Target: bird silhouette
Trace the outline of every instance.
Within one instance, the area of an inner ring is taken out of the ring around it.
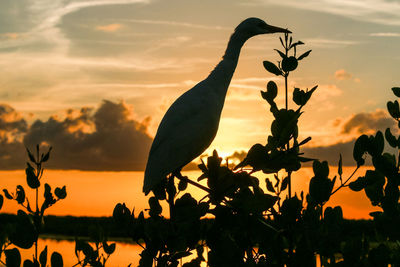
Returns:
[[[189,163],[207,149],[215,137],[218,129],[221,113],[224,103],[227,91],[229,85],[237,65],[241,48],[248,39],[256,35],[280,32],[290,32],[289,30],[269,25],[259,18],[248,18],[238,25],[231,36],[222,59],[208,77],[183,94],[169,107],[160,124],[150,150],[145,172],[143,191],[146,195],[168,175],[172,173],[177,174],[185,165]]]

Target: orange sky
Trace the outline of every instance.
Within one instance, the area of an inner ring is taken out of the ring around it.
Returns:
[[[353,166],[352,149],[355,138],[362,134],[371,134],[389,127],[398,134],[397,124],[386,113],[386,102],[394,99],[390,87],[399,86],[400,2],[387,0],[355,1],[329,0],[324,1],[308,0],[255,0],[243,1],[237,0],[205,1],[177,0],[166,1],[154,0],[55,0],[27,1],[0,1],[0,167],[4,187],[11,189],[25,177],[22,171],[8,171],[25,169],[26,154],[25,146],[31,149],[38,143],[54,146],[47,167],[56,171],[48,171],[49,184],[67,185],[68,199],[48,211],[53,214],[62,214],[99,216],[110,215],[116,202],[126,202],[128,206],[143,210],[146,206],[144,196],[141,192],[143,171],[151,143],[163,115],[174,100],[207,76],[220,60],[230,36],[236,26],[247,17],[258,17],[273,25],[288,28],[293,32],[293,39],[305,42],[299,53],[312,49],[310,56],[303,60],[298,69],[289,78],[290,93],[295,86],[304,89],[319,85],[300,120],[300,140],[311,135],[312,141],[304,148],[305,156],[328,160],[331,165],[336,165],[341,152],[345,166]],[[279,85],[278,105],[283,106],[283,80],[266,72],[262,65],[263,60],[277,61],[279,57],[273,49],[279,47],[279,34],[253,37],[244,45],[225,103],[217,136],[205,154],[217,148],[220,155],[227,156],[235,152],[246,151],[255,143],[266,143],[272,118],[267,105],[260,95],[268,81],[273,80]],[[339,203],[345,206],[345,217],[366,218],[370,207],[362,193],[350,193],[345,191],[334,196],[332,204]],[[307,187],[307,178],[300,175],[298,189]],[[7,200],[4,211],[16,210]]]
[[[141,191],[142,186],[143,172],[93,172],[71,171],[57,171],[47,170],[43,179],[54,188],[66,185],[67,191],[67,198],[57,203],[52,207],[47,210],[47,214],[56,215],[91,216],[111,216],[114,206],[118,203],[125,203],[129,209],[135,208],[136,214],[148,208],[147,199]],[[377,210],[370,203],[363,192],[353,192],[346,188],[339,191],[331,198],[327,205],[333,207],[337,205],[342,206],[345,218],[357,219],[364,218],[369,218],[369,212]],[[25,175],[23,171],[1,171],[0,176],[3,182],[4,187],[11,191],[15,191],[15,187],[19,184],[23,185],[32,204],[34,199],[33,190],[28,190],[25,179]],[[308,193],[308,183],[313,174],[311,168],[303,168],[302,170],[294,174],[292,179],[293,183],[293,190],[299,195],[302,190]],[[1,212],[6,212],[15,213],[18,207],[15,201],[5,200],[4,206]],[[189,190],[198,201],[205,196],[204,192],[189,185]],[[186,172],[190,178],[195,180],[199,176],[199,172],[195,171]],[[345,167],[343,177],[346,177],[355,169]],[[264,182],[266,175],[261,174],[257,174],[260,180],[261,185],[265,188]],[[168,207],[163,201],[164,215],[168,216]],[[365,167],[357,173],[360,176],[365,174]],[[331,167],[331,176],[334,176],[335,169]],[[40,196],[44,193],[40,191]]]

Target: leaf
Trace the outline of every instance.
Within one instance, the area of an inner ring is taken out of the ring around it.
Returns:
[[[14,226],[15,228],[16,229],[9,234],[9,240],[15,245],[19,247],[24,249],[28,249],[31,248],[35,241],[37,241],[38,235],[37,231],[30,218],[24,211],[20,210],[18,210],[17,215],[17,221]]]
[[[338,172],[341,184],[343,183],[342,180],[342,176],[343,172],[342,167],[342,156],[340,153],[340,156],[338,164]]]
[[[280,191],[282,191],[286,190],[287,187],[289,182],[289,176],[288,176],[284,178],[281,184],[281,188]]]
[[[16,192],[16,202],[17,200],[18,204],[22,204],[25,200],[25,192],[22,186],[21,185],[17,185]]]
[[[316,176],[320,177],[327,178],[329,174],[329,168],[328,163],[327,161],[323,161],[322,163],[317,160],[316,159],[313,163],[313,171],[315,175]]]
[[[333,187],[335,179],[335,177],[332,181],[328,178],[323,176],[317,176],[317,175],[312,178],[311,179],[309,185],[309,193],[312,199],[318,204],[322,204],[327,201],[329,200]]]
[[[366,187],[366,181],[365,177],[361,176],[362,177],[358,177],[356,180],[352,182],[348,185],[350,189],[357,192],[360,191]]]
[[[27,147],[26,150],[28,154],[28,156],[30,160],[32,163],[36,163],[36,161],[33,155]]]
[[[178,186],[178,190],[181,191],[187,190],[186,189],[188,185],[188,184],[187,180],[182,179],[180,180],[179,181]]]
[[[47,153],[42,157],[41,162],[45,162],[48,161],[50,154],[50,153],[52,149],[52,147],[50,147]]]
[[[367,135],[361,135],[356,141],[354,145],[353,152],[353,157],[356,162],[358,167],[362,166],[365,162],[365,161],[363,158],[364,153],[367,151],[369,140]]]
[[[161,214],[162,210],[162,208],[158,201],[155,197],[151,197],[148,202],[149,202],[150,209],[149,213],[151,217],[156,217]]]
[[[40,252],[39,260],[40,264],[42,267],[46,267],[47,261],[47,244],[41,253]]]
[[[398,97],[400,97],[400,87],[393,87],[392,90],[394,94]]]
[[[278,88],[275,82],[273,81],[269,81],[267,85],[267,94],[268,98],[272,100],[275,99],[278,93]]]
[[[400,110],[399,103],[397,100],[393,102],[389,101],[387,103],[387,107],[388,111],[393,118],[396,119],[400,118]]]
[[[15,267],[15,266],[19,267],[21,264],[21,256],[19,250],[16,248],[12,248],[14,249],[8,249],[4,251],[6,258],[6,266],[10,266]]]
[[[282,45],[282,47],[286,48],[285,47],[284,43],[281,37],[279,37],[280,41]]]
[[[298,45],[303,45],[305,44],[301,41],[297,41],[299,42],[294,43],[289,47],[291,48],[296,47]]]
[[[312,50],[310,50],[306,52],[299,56],[297,59],[299,61],[306,57],[310,54]]]
[[[114,253],[116,246],[116,245],[117,244],[113,243],[109,245],[108,246],[107,242],[103,242],[103,249],[106,253],[110,255],[110,254]]]
[[[263,61],[264,68],[269,72],[274,74],[277,75],[277,76],[282,75],[282,71],[273,63],[268,61]]]
[[[23,267],[36,267],[34,263],[35,262],[31,262],[33,261],[27,259],[27,261],[26,259],[23,263]]]
[[[40,186],[40,182],[38,178],[35,173],[35,171],[28,163],[28,165],[25,171],[26,173],[26,177],[28,186],[34,189],[38,188]]]
[[[297,105],[302,106],[302,101],[303,103],[302,99],[304,94],[304,92],[298,88],[295,87],[293,93],[293,100]]]
[[[9,193],[7,189],[3,189],[4,194],[7,199],[12,200],[13,198],[11,194]]]
[[[275,190],[273,185],[271,181],[270,181],[267,177],[265,181],[266,183],[267,190],[273,193],[275,193]]]
[[[384,139],[383,135],[381,131],[378,131],[375,136],[372,140],[374,141],[370,142],[369,149],[369,153],[373,156],[381,155],[384,149]]]
[[[131,211],[126,207],[125,203],[121,204],[122,203],[118,203],[115,207],[113,211],[113,219],[118,223],[126,223],[130,221],[131,215]]]
[[[53,252],[51,256],[51,267],[63,267],[63,260],[61,254],[60,254],[57,252]]]
[[[302,141],[297,145],[300,146],[301,146],[309,142],[309,140],[310,142],[312,138],[310,137],[308,137]]]
[[[283,59],[288,57],[285,55],[286,54],[281,51],[276,49],[273,49],[278,52],[278,53],[282,58]]]
[[[56,196],[60,199],[65,199],[67,195],[66,191],[66,187],[65,185],[61,188],[59,188],[57,187],[54,192]]]
[[[398,142],[396,138],[391,132],[390,128],[387,128],[385,131],[385,137],[387,141],[391,147],[396,148],[398,146]]]
[[[293,56],[289,56],[291,57],[285,58],[282,61],[282,67],[283,71],[287,72],[292,71],[296,69],[298,65],[298,60]]]

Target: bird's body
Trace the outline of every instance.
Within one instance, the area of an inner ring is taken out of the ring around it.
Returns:
[[[145,173],[143,191],[147,194],[165,177],[169,174],[176,171],[180,171],[182,167],[189,163],[207,149],[215,137],[219,126],[220,117],[229,85],[237,65],[241,48],[246,41],[254,35],[273,32],[283,32],[288,30],[268,25],[262,20],[255,18],[249,18],[241,23],[235,30],[231,37],[224,55],[221,61],[209,75],[206,79],[202,81],[179,97],[170,107],[162,119],[151,147]]]

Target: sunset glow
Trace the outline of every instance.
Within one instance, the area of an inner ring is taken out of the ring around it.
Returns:
[[[386,101],[392,98],[390,88],[399,84],[400,5],[398,1],[374,0],[369,1],[261,0],[242,1],[234,0],[213,1],[97,0],[69,0],[17,1],[8,0],[0,2],[0,174],[3,188],[14,190],[17,184],[25,184],[26,146],[31,149],[38,143],[53,149],[45,174],[51,186],[67,185],[68,198],[49,209],[48,215],[110,216],[116,203],[123,202],[139,211],[148,208],[147,199],[142,192],[143,174],[150,146],[163,115],[176,98],[206,77],[220,60],[225,50],[229,37],[239,22],[248,17],[258,17],[274,25],[290,29],[294,38],[304,42],[301,52],[312,49],[311,55],[303,61],[301,67],[289,80],[289,90],[298,87],[305,89],[318,85],[318,89],[305,109],[300,122],[300,141],[309,136],[313,139],[304,149],[305,156],[327,160],[333,166],[337,165],[340,152],[347,172],[355,165],[352,155],[353,140],[362,134],[371,134],[391,126],[394,133],[396,125],[386,112]],[[272,118],[267,105],[259,94],[271,79],[280,87],[277,102],[282,108],[284,104],[284,80],[266,72],[262,65],[263,60],[277,61],[279,55],[273,50],[280,45],[278,34],[253,37],[244,46],[226,98],[217,136],[202,158],[216,149],[223,158],[231,157],[231,162],[238,163],[241,155],[256,143],[266,144]],[[344,190],[333,197],[329,205],[343,205],[345,218],[369,218],[368,213],[374,210],[363,193],[351,193]],[[295,192],[308,191],[308,182],[312,175],[310,168],[306,168],[294,182]],[[1,212],[15,212],[18,207],[7,200]],[[195,169],[199,159],[189,168],[195,180],[198,175]]]

